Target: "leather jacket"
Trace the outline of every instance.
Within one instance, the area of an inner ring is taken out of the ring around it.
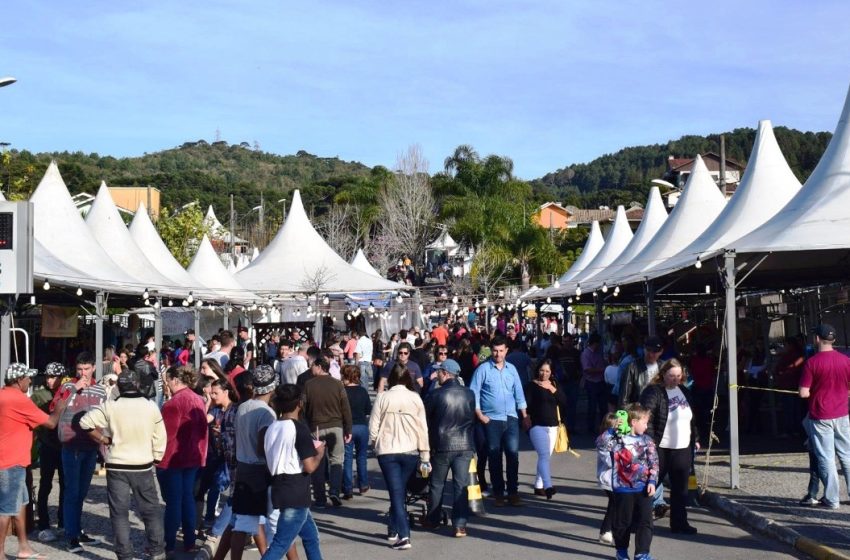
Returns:
[[[640,397],[640,404],[649,410],[651,414],[646,433],[651,437],[658,447],[664,434],[668,418],[669,408],[669,400],[664,386],[660,384],[650,384],[645,388]],[[683,385],[678,385],[692,410],[692,416],[690,424],[690,445],[692,449],[698,437],[696,420],[697,415],[693,408],[694,401],[688,388]]]
[[[644,359],[640,357],[637,357],[626,366],[619,382],[619,393],[617,397],[617,405],[619,409],[624,409],[628,404],[640,402],[641,391],[645,387],[641,387],[639,382],[641,375],[644,375],[647,369],[647,365]],[[652,380],[647,380],[647,383]]]
[[[475,398],[472,390],[460,385],[455,379],[450,379],[440,387],[429,392],[425,404],[432,453],[473,450],[474,446]]]

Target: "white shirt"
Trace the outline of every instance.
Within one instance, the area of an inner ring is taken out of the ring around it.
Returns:
[[[370,337],[364,335],[358,339],[354,354],[359,355],[359,362],[371,362],[373,353],[373,343]]]
[[[690,445],[691,433],[690,425],[693,414],[688,402],[680,388],[678,387],[672,389],[665,389],[668,397],[668,415],[663,436],[658,447],[669,449],[682,449],[686,448]]]
[[[307,370],[309,366],[305,358],[299,354],[295,354],[279,362],[276,373],[278,374],[281,384],[296,384],[297,378],[300,374]]]
[[[295,475],[302,473],[302,465],[295,446],[296,438],[296,430],[293,420],[284,420],[275,422],[268,427],[264,440],[264,447],[267,467],[272,475],[283,474]]]

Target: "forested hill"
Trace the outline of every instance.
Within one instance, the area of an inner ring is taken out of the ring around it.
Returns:
[[[261,151],[247,143],[229,144],[223,141],[210,143],[202,141],[184,143],[179,147],[137,157],[119,158],[95,153],[67,152],[33,154],[25,150],[10,152],[0,163],[0,181],[6,190],[7,177],[11,179],[14,193],[26,197],[37,185],[50,161],[56,159],[62,175],[72,194],[87,192],[94,194],[102,179],[110,186],[152,186],[161,189],[163,205],[174,208],[197,199],[204,209],[212,203],[220,215],[224,215],[230,193],[234,193],[237,211],[243,215],[258,205],[262,191],[268,208],[275,208],[279,199],[286,197],[294,188],[301,188],[306,207],[328,201],[341,185],[368,179],[376,171],[358,162],[347,162],[334,157],[320,157],[301,151],[294,155],[283,156]]]
[[[72,194],[84,191],[94,194],[102,179],[112,186],[153,186],[161,189],[163,205],[174,208],[192,201],[200,202],[202,209],[212,203],[220,217],[226,214],[228,193],[234,193],[237,213],[245,216],[259,203],[261,192],[265,199],[268,217],[279,215],[278,199],[287,198],[293,189],[300,188],[307,211],[320,216],[335,200],[356,198],[374,192],[391,177],[389,171],[381,166],[370,168],[358,162],[347,162],[334,157],[320,157],[303,151],[285,156],[264,152],[248,143],[232,144],[222,141],[210,143],[201,140],[140,157],[120,158],[75,152],[33,154],[25,150],[5,152],[0,159],[0,180],[5,195],[10,181],[14,198],[26,198],[33,191],[51,159],[55,159]],[[570,165],[530,182],[535,203],[554,200],[587,208],[645,201],[651,179],[662,177],[666,169],[668,156],[689,157],[710,151],[719,152],[719,134],[706,136],[686,136],[661,144],[625,148],[615,153],[602,156],[588,163]],[[801,181],[806,179],[817,163],[831,137],[827,132],[804,132],[777,126],[775,133],[786,159]],[[728,157],[744,164],[749,159],[756,130],[743,128],[725,134]]]
[[[569,165],[532,182],[536,192],[544,194],[551,200],[557,200],[582,207],[594,207],[600,205],[628,204],[632,199],[644,203],[652,179],[662,177],[667,169],[667,158],[671,155],[677,158],[690,158],[711,151],[720,154],[720,134],[713,134],[708,136],[689,135],[661,144],[625,148],[613,154],[606,154],[588,163]],[[829,132],[804,132],[783,127],[775,127],[774,131],[779,145],[788,163],[801,182],[805,181],[818,162],[832,136]],[[753,128],[740,128],[725,134],[726,156],[745,165],[751,153],[756,133]]]

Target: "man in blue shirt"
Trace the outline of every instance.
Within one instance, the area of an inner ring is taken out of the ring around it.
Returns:
[[[521,506],[521,500],[518,494],[519,440],[520,418],[524,429],[530,428],[530,419],[527,414],[526,405],[522,383],[516,368],[505,360],[507,353],[507,342],[504,337],[496,336],[491,341],[491,358],[480,365],[474,373],[470,387],[475,396],[476,415],[484,426],[487,442],[491,481],[496,507],[505,506],[505,481],[502,469],[502,454],[504,453],[506,460],[508,502],[513,506]]]

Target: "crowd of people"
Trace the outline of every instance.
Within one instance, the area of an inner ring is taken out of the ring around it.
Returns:
[[[384,341],[380,330],[369,336],[361,328],[330,338],[323,347],[274,335],[255,347],[246,328],[219,331],[204,342],[189,330],[184,341],[157,354],[152,334],[144,336],[137,347],[108,354],[101,381],[94,381],[95,360],[89,351],[77,355],[72,375],[58,362],[48,364],[38,387],[30,387],[36,371],[15,363],[6,372],[6,386],[0,393],[0,531],[12,523],[18,528],[19,558],[41,558],[26,539],[24,507],[30,499],[26,480],[34,429],[39,468],[37,507],[38,540],[57,540],[61,528],[66,551],[78,553],[98,540],[85,531],[83,505],[100,456],[104,464],[114,547],[117,558],[133,558],[129,518],[132,496],[145,527],[148,555],[157,560],[180,550],[222,560],[229,554],[237,560],[252,541],[266,560],[298,557],[295,541],[300,536],[307,558],[321,558],[318,530],[310,510],[339,507],[372,489],[366,460],[372,448],[389,494],[388,543],[398,551],[413,547],[406,501],[411,479],[427,480],[426,512],[419,521],[425,529],[436,529],[443,519],[444,491],[449,472],[452,478],[451,524],[455,538],[468,535],[470,467],[495,508],[523,506],[519,477],[520,436],[525,431],[538,457],[532,493],[550,501],[557,492],[550,464],[561,424],[573,433],[583,428],[597,438],[598,480],[610,499],[598,540],[616,547],[617,558],[628,558],[630,534],[635,533],[636,558],[649,558],[653,520],[670,515],[671,532],[688,535],[697,531],[687,520],[688,478],[693,469],[710,381],[703,350],[696,350],[687,368],[661,338],[624,336],[607,342],[595,332],[582,341],[566,333],[532,333],[502,316],[494,334],[464,322],[398,332]],[[776,366],[784,387],[793,387],[810,405],[803,426],[809,439],[813,481],[803,502],[838,508],[837,455],[847,478],[850,474],[850,436],[847,412],[850,359],[832,349],[835,329],[823,324],[815,334],[819,352],[805,361],[790,347]],[[59,504],[55,526],[47,503],[58,474]],[[580,419],[577,404],[581,392],[588,403]],[[824,485],[824,498],[817,500],[819,481]],[[664,499],[664,484],[668,484],[669,507]]]

